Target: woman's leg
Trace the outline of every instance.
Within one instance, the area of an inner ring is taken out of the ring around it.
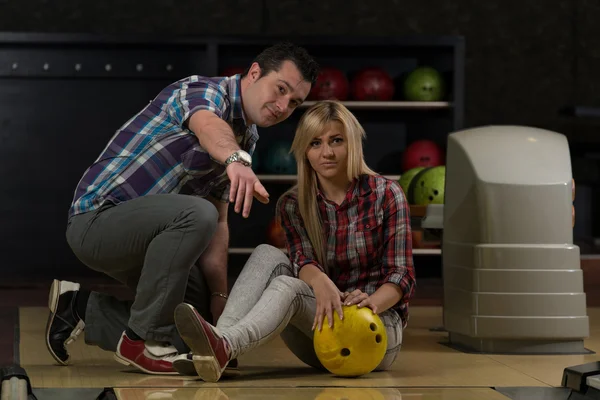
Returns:
[[[387,310],[379,315],[386,329],[387,337],[387,350],[383,359],[379,365],[375,369],[375,371],[380,371],[389,370],[396,359],[402,345],[403,334],[402,323],[401,319],[397,312],[393,310]]]
[[[282,251],[275,247],[264,244],[258,246],[253,252],[245,264],[232,289],[224,310],[217,323],[217,328],[222,330],[237,324],[242,318],[248,314],[261,297],[264,291],[275,277],[282,275],[293,276],[292,268],[289,259]]]
[[[218,320],[217,325],[218,329],[224,329],[235,324],[250,312],[252,308],[258,301],[271,280],[280,275],[293,276],[291,264],[287,256],[279,248],[264,244],[257,247],[249,257],[234,285],[222,314]],[[190,353],[174,361],[174,366],[181,375],[196,375],[196,370],[193,364],[192,354]],[[232,359],[226,372],[234,375],[237,371],[237,359]]]
[[[313,333],[310,329],[312,326],[312,320],[311,318],[308,330],[299,328],[295,326],[293,321],[284,329],[280,336],[286,345],[294,355],[304,363],[309,366],[322,371],[326,371],[318,358],[314,349],[313,338]]]
[[[222,335],[230,346],[231,357],[237,357],[271,340],[281,333],[290,323],[301,326],[305,330],[307,325],[310,332],[316,309],[316,303],[312,289],[302,280],[287,276],[277,276],[272,280],[260,299],[250,312],[236,324],[225,329],[219,329]]]
[[[312,325],[316,311],[316,302],[313,291],[302,280],[281,276],[272,281],[273,291],[265,291],[261,307],[256,307],[236,325],[220,333],[231,347],[231,354],[237,357],[267,342],[279,334],[286,345],[296,357],[309,366],[321,370],[325,370],[318,358],[314,349]],[[374,371],[381,371],[388,370],[393,365],[402,346],[403,334],[401,318],[395,310],[388,310],[379,315],[386,330],[387,338],[387,349],[383,359]],[[273,307],[278,303],[280,307]]]
[[[175,313],[175,320],[181,336],[192,350],[194,363],[197,373],[203,380],[213,382],[218,381],[229,360],[237,357],[269,341],[281,333],[292,320],[297,324],[310,331],[316,308],[316,302],[311,288],[302,280],[288,276],[282,275],[273,278],[254,307],[234,325],[222,329],[214,327],[204,320],[192,306],[185,304],[178,306]]]
[[[269,245],[260,245],[255,250],[246,263],[231,292],[225,309],[217,324],[217,328],[221,331],[238,323],[243,317],[247,315],[258,301],[269,284],[276,277],[282,275],[293,277],[293,273],[288,257],[277,248]],[[313,334],[312,327],[316,305],[313,297],[304,297],[306,312],[296,314],[282,332],[280,336],[286,345],[301,361],[310,366],[319,369],[323,368],[316,355],[313,344]]]

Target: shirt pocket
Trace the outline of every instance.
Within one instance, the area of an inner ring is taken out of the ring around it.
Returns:
[[[354,234],[351,236],[354,243],[354,247],[358,263],[364,268],[375,266],[381,263],[382,248],[384,240],[383,235],[384,231],[383,220],[383,215],[379,213],[375,217],[369,216],[358,220],[355,226]]]

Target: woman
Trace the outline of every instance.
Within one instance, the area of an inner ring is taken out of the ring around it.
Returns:
[[[377,369],[384,370],[391,366],[401,346],[403,329],[408,321],[408,303],[413,294],[415,282],[413,264],[409,209],[403,192],[398,183],[377,175],[364,163],[362,145],[366,133],[354,116],[338,101],[322,101],[307,110],[299,123],[291,149],[298,164],[298,184],[279,199],[276,212],[286,234],[288,257],[278,249],[267,245],[258,246],[250,257],[232,289],[230,297],[215,329],[188,304],[180,304],[175,311],[176,325],[182,337],[191,348],[196,371],[203,380],[213,382],[218,380],[229,361],[281,334],[282,339],[296,356],[310,366],[323,369],[313,349],[313,329],[321,329],[325,315],[330,325],[343,316],[342,304],[370,308],[379,315],[386,327],[388,342],[387,353]]]

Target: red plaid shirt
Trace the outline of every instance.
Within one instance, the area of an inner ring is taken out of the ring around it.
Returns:
[[[329,265],[329,276],[342,292],[358,289],[370,295],[385,283],[390,282],[399,286],[403,294],[401,301],[391,307],[400,314],[404,328],[408,320],[408,303],[414,292],[415,284],[415,276],[413,264],[410,212],[404,193],[398,183],[380,176],[362,175],[358,180],[354,180],[341,206],[327,200],[320,191],[317,196],[321,218],[324,224],[324,232],[327,243],[327,258]],[[286,245],[296,278],[304,265],[313,264],[324,271],[314,258],[314,252],[300,215],[297,197],[297,190],[280,197],[276,210],[286,235]]]

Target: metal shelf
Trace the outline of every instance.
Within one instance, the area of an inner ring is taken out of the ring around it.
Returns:
[[[438,255],[442,254],[440,249],[413,249],[413,255]],[[229,254],[251,254],[254,250],[254,248],[230,248],[229,250]],[[282,248],[281,250],[286,254],[287,250]]]
[[[446,109],[452,107],[452,103],[441,101],[430,102],[408,101],[343,101],[342,103],[349,109],[370,109],[374,110],[379,109]],[[307,108],[315,104],[317,101],[306,101],[298,108]]]
[[[295,183],[297,180],[297,175],[287,175],[265,174],[256,175],[260,181],[265,182],[272,182],[291,183]],[[400,175],[382,175],[385,177],[392,180],[396,180],[400,179]]]

